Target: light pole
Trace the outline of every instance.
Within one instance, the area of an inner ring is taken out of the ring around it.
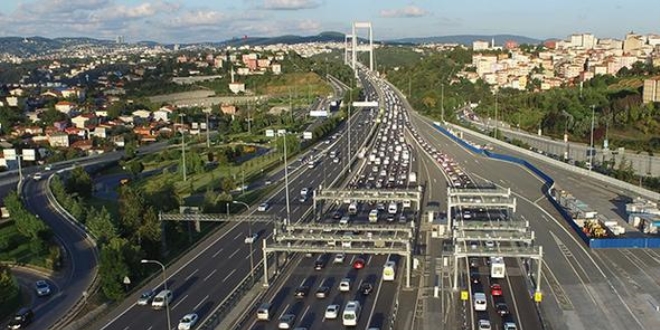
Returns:
[[[187,175],[185,155],[185,137],[183,127],[183,119],[185,116],[185,114],[178,114],[181,119],[181,130],[180,128],[182,143],[181,142],[182,154],[182,164],[183,182],[187,181]]]
[[[441,120],[444,124],[444,83],[442,83],[441,86]]]
[[[163,280],[164,290],[168,290],[167,284],[166,269],[164,265],[160,262],[156,260],[146,259],[142,259],[141,262],[143,264],[150,264],[148,263],[156,264],[160,266],[162,270],[162,274]],[[167,318],[168,330],[172,329],[171,324],[170,310],[169,301],[165,300],[166,312]]]
[[[207,149],[210,149],[210,135],[209,118],[209,111],[207,111],[206,114],[206,139]]]
[[[595,119],[595,105],[592,105],[592,116],[591,127],[590,148],[589,152],[590,158],[590,162],[589,171],[591,171],[594,166],[594,156],[595,152],[594,147],[594,139]]]
[[[285,178],[285,190],[286,210],[286,214],[287,218],[285,220],[285,225],[287,225],[290,220],[290,203],[289,192],[288,173],[288,169],[286,139],[286,133],[284,133],[280,135],[283,139],[284,154]]]
[[[254,270],[253,249],[253,241],[249,241],[250,252],[249,250],[250,256],[250,275],[254,282]],[[232,203],[235,204],[243,205],[244,206],[249,210],[249,205],[246,203],[241,201],[233,200]],[[252,237],[252,230],[251,221],[248,220],[248,237]]]

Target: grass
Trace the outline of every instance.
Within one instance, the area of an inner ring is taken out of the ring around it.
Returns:
[[[7,242],[3,249],[0,249],[0,260],[22,264],[27,264],[47,268],[46,260],[48,255],[48,251],[47,248],[43,248],[39,251],[35,253],[30,245],[31,240],[21,235],[13,221],[9,221],[0,228],[0,241]]]

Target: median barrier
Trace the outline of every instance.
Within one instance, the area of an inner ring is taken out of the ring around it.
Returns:
[[[495,153],[489,151],[476,148],[467,142],[459,138],[437,123],[432,126],[448,137],[457,142],[461,145],[476,153],[485,155],[490,158],[509,162],[521,165],[525,167],[544,181],[543,191],[545,196],[560,214],[567,224],[576,232],[577,236],[591,248],[660,248],[660,238],[653,237],[631,238],[603,238],[597,239],[588,237],[577,224],[572,217],[566,210],[551,194],[551,190],[554,186],[554,180],[548,175],[527,161],[513,156]],[[585,171],[593,177],[592,171]],[[561,162],[557,162],[566,165],[568,165]]]

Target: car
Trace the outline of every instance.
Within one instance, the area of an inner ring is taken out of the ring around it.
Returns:
[[[343,215],[343,212],[339,211],[335,211],[334,213],[333,211],[332,219],[337,220],[341,219]]]
[[[505,302],[500,302],[495,305],[495,306],[497,313],[502,317],[504,317],[510,314],[510,312],[508,307]]]
[[[330,291],[330,288],[326,286],[321,286],[316,290],[315,297],[318,298],[326,298]]]
[[[33,179],[36,181],[38,181],[42,179],[42,174],[38,172],[33,175]]]
[[[191,314],[184,315],[180,321],[178,326],[178,330],[189,330],[193,328],[195,326],[199,319],[198,315],[195,313],[189,313]]]
[[[300,199],[299,197],[299,202],[302,203],[306,202],[308,200],[308,196],[306,195],[301,195]]]
[[[306,285],[300,285],[294,292],[294,296],[297,298],[302,298],[306,297],[309,293],[310,288]]]
[[[340,163],[340,158],[333,158],[333,161],[331,162],[336,163]]]
[[[33,311],[29,308],[23,307],[16,312],[11,318],[10,322],[8,324],[8,329],[23,329],[27,327],[32,321],[34,315]]]
[[[485,246],[490,249],[492,249],[496,246],[495,245],[494,241],[490,240],[489,240],[485,242]]]
[[[491,291],[491,295],[494,296],[502,296],[502,289],[500,285],[495,283],[490,286]]]
[[[149,290],[144,292],[143,292],[139,298],[138,297],[137,305],[143,306],[148,305],[150,305],[155,295],[156,294],[154,290]]]
[[[302,188],[300,194],[303,195],[307,195],[309,191],[309,189],[305,187],[306,188]]]
[[[481,319],[480,319],[478,323],[478,330],[490,330],[492,329],[491,324],[489,320]]]
[[[350,290],[350,285],[351,281],[350,278],[344,278],[340,281],[339,286],[339,291],[342,292],[349,292]]]
[[[262,212],[264,212],[268,210],[270,206],[268,202],[263,202],[258,206],[257,211]]]
[[[473,268],[477,268],[479,267],[479,263],[477,258],[470,258],[469,261],[470,267]]]
[[[278,321],[278,329],[289,329],[291,328],[293,324],[295,319],[295,315],[290,313],[282,315]]]
[[[353,263],[353,268],[359,270],[359,269],[363,269],[365,267],[365,263],[364,259],[360,258],[357,258]]]
[[[322,270],[326,266],[328,259],[328,258],[326,254],[322,254],[315,260],[314,269],[317,270]]]
[[[373,285],[370,283],[364,283],[360,286],[359,290],[362,294],[366,296],[370,294],[373,290]]]
[[[339,254],[336,254],[333,260],[333,263],[338,264],[340,264],[344,262],[345,258],[345,254],[341,253],[337,253]]]
[[[470,275],[471,283],[475,284],[479,284],[481,282],[480,278],[480,274],[477,272],[471,272]]]
[[[37,294],[37,296],[42,297],[50,295],[51,293],[50,285],[44,280],[37,280],[35,284],[35,290]]]
[[[505,322],[503,325],[503,330],[517,330],[517,327],[515,323],[511,322]]]
[[[52,166],[53,165],[50,164],[46,165],[44,169],[47,171],[48,171],[52,170]]]
[[[268,179],[270,180],[265,180],[264,184],[267,185],[271,185],[272,184],[272,180]]]
[[[258,234],[257,233],[253,233],[251,234],[246,236],[244,241],[246,245],[247,244],[253,244],[256,240],[258,238]]]
[[[328,305],[325,311],[324,317],[327,319],[335,319],[338,317],[340,306],[336,304],[330,304],[332,305]]]

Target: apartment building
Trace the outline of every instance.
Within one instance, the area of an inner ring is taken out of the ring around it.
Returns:
[[[654,102],[660,102],[660,77],[656,77],[644,80],[643,89],[643,104]]]

